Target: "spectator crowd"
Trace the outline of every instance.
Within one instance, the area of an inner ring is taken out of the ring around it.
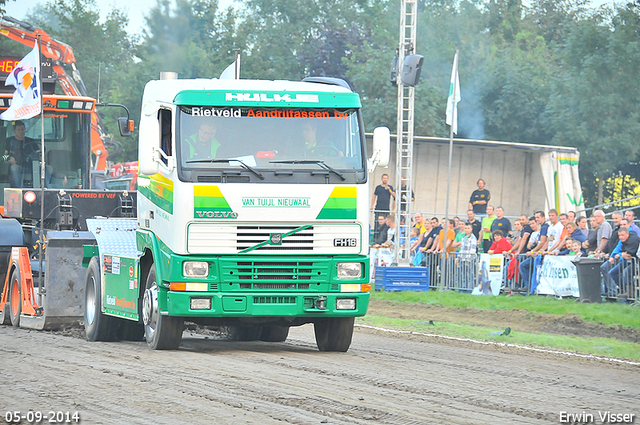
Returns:
[[[409,243],[412,266],[421,266],[427,264],[431,255],[438,255],[443,258],[455,258],[472,262],[478,253],[503,254],[506,258],[505,276],[518,284],[513,290],[530,289],[536,266],[541,264],[546,256],[591,257],[601,259],[602,294],[620,298],[634,297],[630,283],[636,272],[635,262],[640,244],[640,229],[635,222],[635,214],[632,210],[611,213],[612,225],[606,219],[603,210],[595,210],[590,217],[576,216],[576,212],[559,213],[556,209],[537,211],[531,216],[522,213],[513,223],[505,216],[504,208],[490,205],[491,194],[485,187],[485,183],[481,178],[477,183],[478,189],[471,194],[466,219],[456,216],[446,222],[435,217],[427,218],[418,211],[411,216]],[[372,243],[372,248],[391,247],[396,243],[395,214],[390,212],[389,205],[395,194],[388,182],[388,175],[383,175],[382,184],[376,188],[372,203],[377,216]],[[401,211],[401,223],[408,219],[406,212]],[[399,236],[404,245],[404,235]]]

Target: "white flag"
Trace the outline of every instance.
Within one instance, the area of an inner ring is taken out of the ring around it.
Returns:
[[[458,52],[456,52],[454,59],[453,67],[451,76],[450,89],[447,105],[446,114],[446,124],[451,126],[453,133],[457,134],[458,127],[457,118],[457,104],[461,99],[458,72]]]
[[[219,78],[220,79],[239,79],[240,57],[238,56],[235,61],[228,66],[222,73]]]
[[[12,85],[16,87],[10,107],[5,112],[0,115],[1,119],[10,121],[14,120],[30,118],[40,114],[42,102],[40,91],[40,62],[38,44],[36,40],[33,50],[22,59],[8,76],[4,85]]]

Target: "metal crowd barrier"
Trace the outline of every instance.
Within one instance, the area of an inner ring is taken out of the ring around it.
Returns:
[[[425,253],[421,266],[428,268],[429,290],[448,290],[460,292],[472,292],[478,281],[480,256],[476,254],[444,253]],[[640,262],[637,257],[633,257],[629,260],[616,260],[614,264],[606,270],[611,280],[602,279],[602,294],[605,298],[612,299],[624,298],[634,301],[640,300]],[[534,274],[537,272],[535,258],[524,255],[511,255],[505,258],[503,273],[502,293],[515,294],[535,294],[535,283]],[[372,249],[372,271],[377,266],[385,266],[390,264],[392,252],[387,248]]]
[[[609,299],[621,299],[640,300],[640,287],[639,283],[640,277],[640,263],[635,256],[627,260],[621,258],[615,260],[613,264],[606,262],[601,266],[602,292],[605,297]]]

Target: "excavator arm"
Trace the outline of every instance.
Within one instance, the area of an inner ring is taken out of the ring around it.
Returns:
[[[0,33],[12,40],[31,48],[35,45],[35,41],[40,35],[41,45],[41,55],[52,60],[52,69],[56,76],[62,90],[67,96],[89,96],[76,65],[76,61],[73,51],[70,46],[49,36],[44,30],[34,27],[29,24],[4,15],[0,20]],[[107,166],[108,151],[104,145],[112,140],[107,133],[99,115],[94,110],[91,120],[91,151],[96,157],[96,162],[93,167],[97,170],[106,170]],[[70,68],[71,76],[66,72],[65,67]]]

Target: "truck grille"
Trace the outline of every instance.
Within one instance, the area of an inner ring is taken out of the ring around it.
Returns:
[[[284,234],[295,230],[298,226],[237,226],[237,251],[241,251],[261,243],[269,240],[270,236],[275,233]],[[281,245],[273,245],[267,244],[254,250],[255,252],[266,251],[313,251],[314,237],[313,226],[283,239]]]
[[[296,297],[277,296],[269,297],[256,296],[252,299],[254,304],[296,304]]]
[[[253,255],[284,254],[307,254],[324,255],[347,254],[359,254],[361,250],[362,231],[359,224],[333,224],[318,223],[291,236],[283,237],[280,244],[270,244],[271,236],[275,234],[284,235],[305,224],[280,225],[266,223],[252,224],[205,223],[195,222],[189,225],[188,230],[187,249],[190,254],[237,254],[248,249],[252,249],[243,254]],[[335,239],[348,239],[357,241],[356,246],[335,246]]]
[[[313,285],[327,281],[329,273],[329,261],[301,261],[297,260],[257,261],[223,260],[221,264],[224,281],[230,283],[238,283],[241,289],[285,290],[308,289]]]

